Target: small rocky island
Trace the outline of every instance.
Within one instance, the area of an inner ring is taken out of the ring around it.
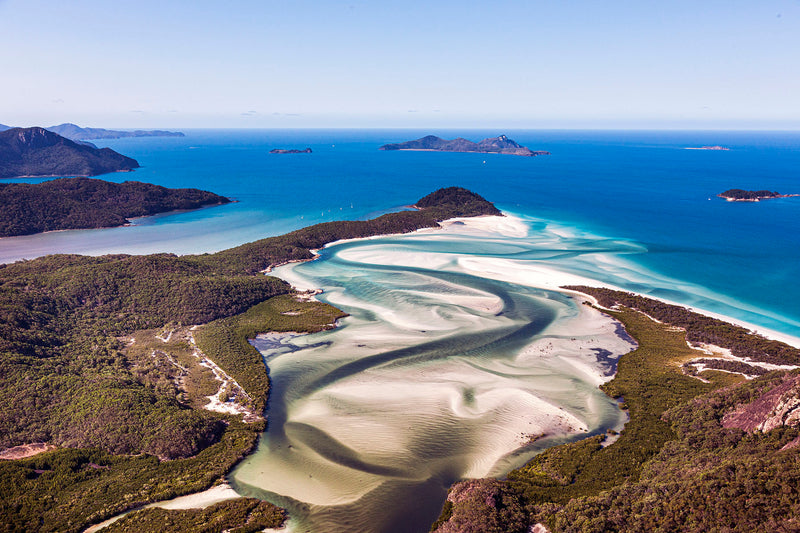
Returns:
[[[62,178],[36,184],[20,183],[0,184],[0,237],[26,235],[55,230],[118,227],[129,223],[129,218],[152,215],[177,210],[190,210],[208,206],[230,203],[230,199],[213,193],[196,189],[171,189],[152,184],[130,181],[116,183],[90,178]]]
[[[531,157],[541,155],[551,155],[546,151],[534,151],[515,142],[504,135],[493,138],[488,138],[476,143],[463,138],[448,140],[431,135],[419,139],[400,143],[382,145],[379,150],[433,151],[477,153],[492,153],[525,156]]]
[[[690,150],[697,150],[720,151],[730,151],[730,148],[717,145],[713,146],[690,147],[685,148],[685,149]]]
[[[745,201],[756,202],[767,199],[795,197],[800,196],[800,194],[781,194],[775,191],[763,190],[753,191],[738,189],[731,189],[716,195],[729,201]]]
[[[108,148],[101,149],[71,140],[40,127],[13,128],[0,132],[0,178],[52,176],[93,176],[112,172],[131,171],[139,166],[137,161]]]
[[[295,154],[312,153],[312,148],[306,148],[302,150],[296,149],[274,149],[270,150],[269,154]]]

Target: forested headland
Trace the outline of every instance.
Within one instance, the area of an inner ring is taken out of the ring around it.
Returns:
[[[172,189],[147,183],[132,181],[117,183],[95,179],[78,177],[57,179],[36,184],[20,183],[0,183],[0,237],[23,235],[55,230],[105,228],[121,226],[129,223],[130,218],[152,215],[178,210],[190,210],[213,205],[230,204],[230,199],[210,192],[197,189]]]

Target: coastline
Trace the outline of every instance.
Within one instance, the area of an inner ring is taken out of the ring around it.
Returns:
[[[623,287],[585,276],[563,271],[543,263],[530,264],[523,267],[511,260],[499,259],[485,260],[481,258],[469,258],[461,263],[471,266],[475,272],[497,279],[510,280],[519,283],[569,294],[578,294],[585,298],[594,300],[591,296],[562,287],[569,285],[583,285],[595,287],[604,287],[618,291],[629,292],[668,304],[686,308],[697,313],[721,320],[747,329],[768,339],[775,340],[800,348],[800,337],[780,332],[720,313],[711,311],[664,298],[629,290]],[[442,222],[442,228],[424,228],[416,233],[433,233],[453,227],[457,224],[480,231],[496,232],[502,235],[516,237],[522,236],[526,226],[522,219],[510,213],[504,212],[502,216],[462,217],[453,218]]]
[[[515,265],[512,261],[495,260],[495,264],[488,269],[486,264],[472,263],[468,261],[464,263],[482,274],[499,279],[508,279],[509,275],[518,283],[552,290],[577,297],[582,301],[592,301],[597,304],[594,298],[583,293],[563,288],[563,285],[580,284],[595,286],[604,286],[618,290],[625,290],[603,282],[561,271],[553,267],[538,265],[534,270],[526,269],[524,283],[519,280],[521,273],[515,271]],[[416,235],[434,234],[450,231],[459,231],[490,232],[513,237],[522,237],[527,230],[525,223],[519,218],[505,214],[501,216],[459,217],[443,221],[440,228],[423,228],[410,233],[393,235]],[[767,337],[786,342],[786,338],[798,343],[793,345],[800,346],[800,339],[756,327],[743,321],[739,321],[723,315],[709,312],[642,294],[646,297],[659,300],[672,305],[679,305],[703,314],[754,330]],[[362,238],[348,239],[327,243],[325,247],[356,241],[368,241],[393,236],[381,235]],[[204,503],[205,494],[209,491],[191,494],[175,499]],[[469,477],[487,476],[487,472],[475,471]],[[161,507],[164,501],[146,506]],[[230,492],[234,494],[230,498],[240,496],[229,486]],[[319,257],[317,253],[310,262]],[[598,385],[608,380],[600,380]],[[100,527],[86,531],[96,531]]]

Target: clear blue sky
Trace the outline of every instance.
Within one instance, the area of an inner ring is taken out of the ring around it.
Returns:
[[[765,128],[800,129],[800,0],[659,0],[436,1],[176,0],[0,0],[0,123],[11,125],[50,125],[67,121],[101,127],[306,127],[701,128]]]

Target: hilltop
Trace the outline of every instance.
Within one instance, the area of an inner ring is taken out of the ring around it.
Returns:
[[[90,176],[119,171],[130,171],[139,167],[138,161],[124,156],[109,148],[100,149],[75,142],[41,127],[13,128],[0,132],[0,178],[27,176]]]

